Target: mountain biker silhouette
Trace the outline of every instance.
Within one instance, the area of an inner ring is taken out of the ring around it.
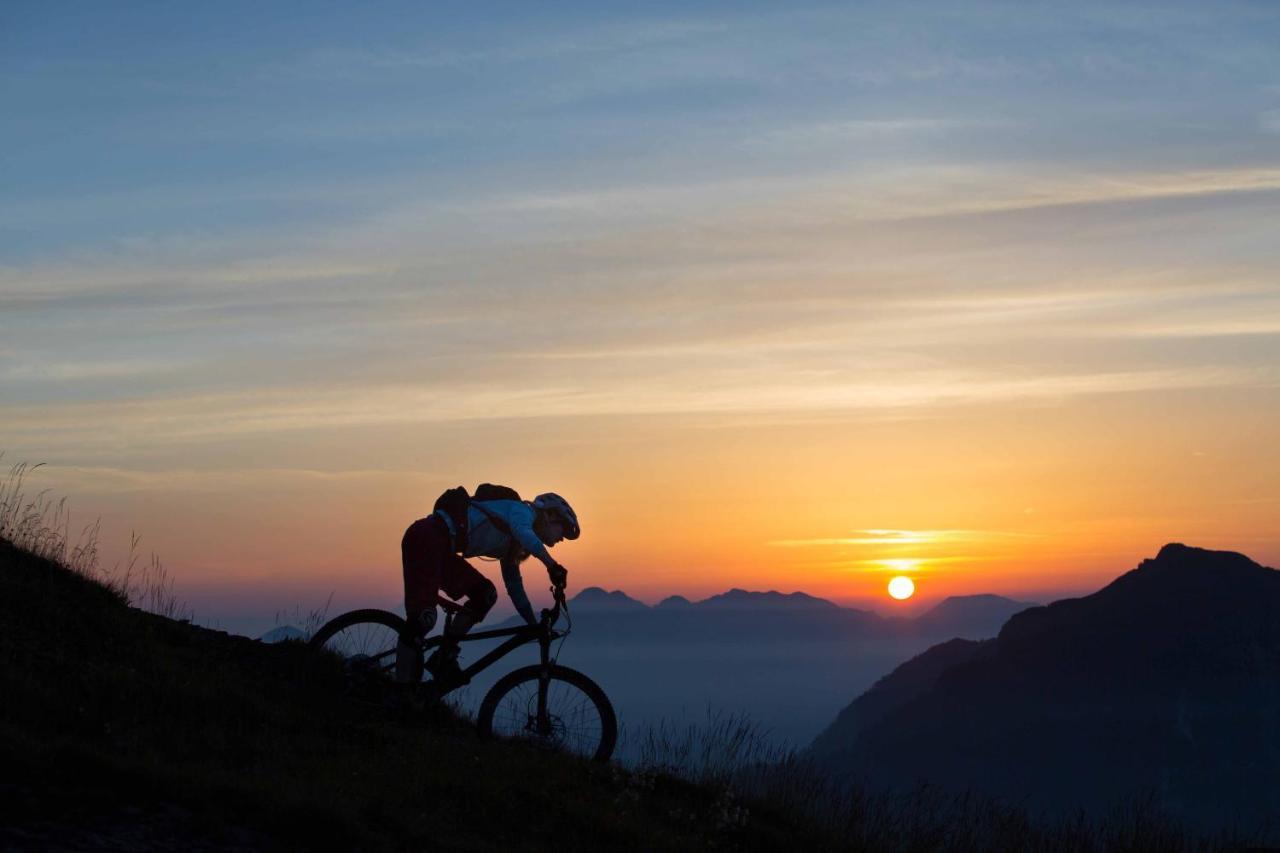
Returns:
[[[422,679],[422,659],[416,643],[434,628],[437,617],[436,603],[439,589],[455,600],[466,597],[462,609],[452,617],[443,644],[425,663],[437,680],[450,681],[459,677],[458,640],[488,614],[497,601],[497,587],[464,558],[487,557],[499,559],[505,588],[518,613],[531,625],[537,621],[523,585],[519,564],[531,554],[544,563],[554,587],[564,588],[568,572],[546,550],[564,539],[577,539],[580,534],[577,516],[566,500],[554,493],[543,493],[530,502],[522,501],[513,489],[483,484],[471,497],[460,487],[442,495],[433,514],[412,523],[406,531],[401,544],[405,594],[405,610],[411,637],[402,637],[397,649],[396,678],[400,682],[415,683]]]

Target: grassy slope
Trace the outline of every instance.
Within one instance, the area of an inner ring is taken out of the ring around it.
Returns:
[[[822,848],[822,840],[756,804],[742,825],[725,818],[719,792],[665,777],[639,785],[628,774],[512,744],[479,742],[470,728],[447,716],[410,722],[390,720],[382,710],[339,698],[337,667],[296,644],[268,646],[132,610],[107,588],[0,541],[0,844],[85,846],[112,838],[131,847],[162,846],[401,849],[437,846],[446,849],[672,850]]]

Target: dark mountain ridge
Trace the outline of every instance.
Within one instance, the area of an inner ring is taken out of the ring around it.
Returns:
[[[641,609],[645,610],[650,609],[644,603],[632,598],[620,590],[607,591],[600,587],[587,587],[574,596],[570,602],[572,606],[601,610],[606,609],[637,610]]]
[[[706,609],[736,609],[740,610],[757,609],[820,609],[824,610],[841,609],[835,603],[800,592],[784,593],[773,590],[762,592],[733,588],[726,592],[708,598],[699,602],[695,606]],[[853,611],[861,613],[865,611]]]
[[[921,781],[1007,797],[1041,808],[1104,808],[1118,799],[1151,792],[1182,817],[1205,824],[1256,823],[1280,813],[1280,574],[1237,554],[1171,544],[1095,594],[1026,610],[1011,617],[993,641],[938,645],[897,669],[852,703],[810,747],[814,757],[850,779],[903,787]]]
[[[592,623],[596,614],[608,615],[597,636],[603,640],[611,636],[634,637],[657,631],[665,637],[696,637],[732,639],[741,634],[767,635],[774,633],[786,638],[809,637],[836,640],[867,636],[890,637],[914,635],[940,639],[950,637],[981,638],[992,637],[1011,615],[1034,605],[990,594],[949,597],[917,617],[886,617],[872,611],[849,608],[803,592],[753,591],[736,588],[694,602],[680,595],[671,595],[652,607],[619,590],[607,591],[600,587],[588,587],[569,598],[572,612]]]

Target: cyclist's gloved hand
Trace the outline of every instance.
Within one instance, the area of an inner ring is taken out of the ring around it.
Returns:
[[[548,568],[548,573],[553,585],[557,587],[564,587],[567,582],[567,571],[562,565],[556,564]]]

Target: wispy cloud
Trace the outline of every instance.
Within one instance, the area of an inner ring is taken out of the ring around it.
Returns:
[[[497,419],[641,415],[767,413],[805,417],[810,413],[894,409],[924,414],[936,407],[1051,399],[1060,400],[1089,395],[1146,392],[1196,388],[1275,387],[1280,381],[1277,369],[1233,370],[1203,369],[1037,377],[1016,379],[952,373],[899,378],[894,382],[837,383],[817,381],[798,387],[792,378],[742,377],[736,382],[719,379],[717,387],[708,387],[708,377],[700,374],[679,382],[667,377],[622,387],[606,384],[546,384],[531,388],[522,383],[368,387],[357,389],[272,389],[253,393],[6,408],[6,432],[17,441],[105,446],[142,441],[168,443],[291,432]]]
[[[322,265],[285,257],[251,262],[228,262],[213,258],[207,264],[178,266],[168,258],[130,262],[127,254],[93,265],[54,264],[35,267],[0,267],[0,307],[15,309],[58,305],[61,301],[87,296],[106,298],[142,294],[160,298],[185,291],[208,295],[217,291],[232,292],[239,286],[277,285],[271,292],[278,298],[282,290],[314,289],[317,285],[336,279],[365,279],[384,275],[395,270],[391,266],[368,263]]]
[[[956,130],[981,126],[992,127],[1000,122],[943,117],[902,117],[898,118],[855,118],[837,121],[814,121],[765,130],[746,138],[742,143],[745,147],[797,151],[870,142],[899,142],[905,138],[929,136]]]
[[[1035,534],[993,530],[944,529],[940,530],[900,530],[872,529],[855,531],[855,535],[844,537],[780,540],[771,541],[765,544],[774,547],[794,548],[799,547],[927,545],[988,542],[999,540],[1016,540],[1035,538]]]
[[[42,383],[97,381],[107,381],[128,378],[148,377],[175,370],[176,366],[170,361],[139,360],[119,361],[94,360],[90,361],[48,361],[34,362],[20,356],[7,366],[0,365],[0,381],[7,380]]]
[[[1138,324],[1113,332],[1119,335],[1136,338],[1200,338],[1223,337],[1264,336],[1280,336],[1280,316],[1254,319],[1235,319],[1192,321],[1179,324]]]
[[[1053,174],[1034,174],[985,165],[956,164],[867,170],[837,169],[786,177],[732,177],[676,183],[602,184],[586,190],[540,189],[491,193],[425,205],[416,203],[392,210],[354,229],[354,236],[364,233],[423,236],[423,226],[457,221],[502,227],[488,232],[490,240],[471,245],[487,245],[496,235],[509,244],[554,238],[563,246],[565,227],[575,227],[587,243],[643,234],[647,227],[669,242],[676,229],[696,226],[698,240],[722,238],[736,232],[757,240],[771,229],[847,228],[856,225],[979,215],[996,212],[1259,192],[1280,189],[1280,168],[1247,168],[1210,171]]]
[[[370,75],[384,76],[412,72],[483,66],[499,66],[648,49],[659,45],[684,42],[696,37],[725,31],[730,25],[722,20],[685,18],[609,25],[579,26],[569,31],[558,29],[538,33],[524,32],[521,38],[491,41],[481,48],[463,49],[443,44],[423,44],[407,47],[385,45],[363,49],[329,48],[304,52],[290,61],[269,63],[259,70],[265,76],[284,74],[292,76],[347,79]]]
[[[598,219],[573,241],[542,224],[521,195],[476,198],[471,209],[506,216],[484,245],[446,245],[427,227],[466,206],[395,212],[375,223],[313,239],[315,249],[238,259],[235,240],[202,246],[203,264],[175,248],[119,253],[95,262],[0,267],[0,303],[8,345],[25,354],[0,373],[6,421],[37,435],[42,415],[74,432],[62,407],[92,391],[101,421],[131,420],[158,398],[169,397],[173,428],[163,439],[334,426],[486,419],[517,410],[537,417],[742,412],[802,420],[818,413],[901,410],[1194,388],[1271,388],[1276,374],[1257,353],[1166,351],[1158,355],[1115,352],[1108,363],[1097,356],[1098,339],[1176,341],[1217,335],[1270,336],[1276,308],[1264,262],[1215,272],[1132,269],[1061,270],[1061,256],[1040,257],[1057,224],[1006,224],[841,218],[828,187],[763,180],[727,184],[731,204],[708,201],[726,187],[637,189],[642,222],[626,217],[625,191],[548,196],[571,224]],[[1133,192],[1248,192],[1277,179],[1280,172],[1251,169],[1209,174],[1141,173],[1096,183],[1089,199],[1130,197]],[[1000,172],[987,175],[986,196],[1042,199],[1051,194]],[[858,203],[888,213],[922,189],[873,184]],[[806,188],[817,196],[775,206],[765,203],[777,187]],[[943,181],[929,210],[954,200],[954,187]],[[1058,341],[1052,370],[1040,356],[1045,341]],[[465,388],[454,382],[457,362],[467,363]],[[1156,226],[1139,240],[1164,240]],[[219,396],[237,384],[243,394]]]
[[[375,487],[420,480],[424,472],[400,469],[396,470],[362,469],[329,470],[285,468],[268,465],[257,467],[236,468],[224,466],[211,469],[179,468],[172,467],[145,469],[94,466],[60,465],[47,468],[43,477],[53,491],[75,489],[87,495],[155,493],[167,494],[201,492],[225,494],[251,490],[269,483],[276,489],[301,489],[358,487],[364,484]]]

